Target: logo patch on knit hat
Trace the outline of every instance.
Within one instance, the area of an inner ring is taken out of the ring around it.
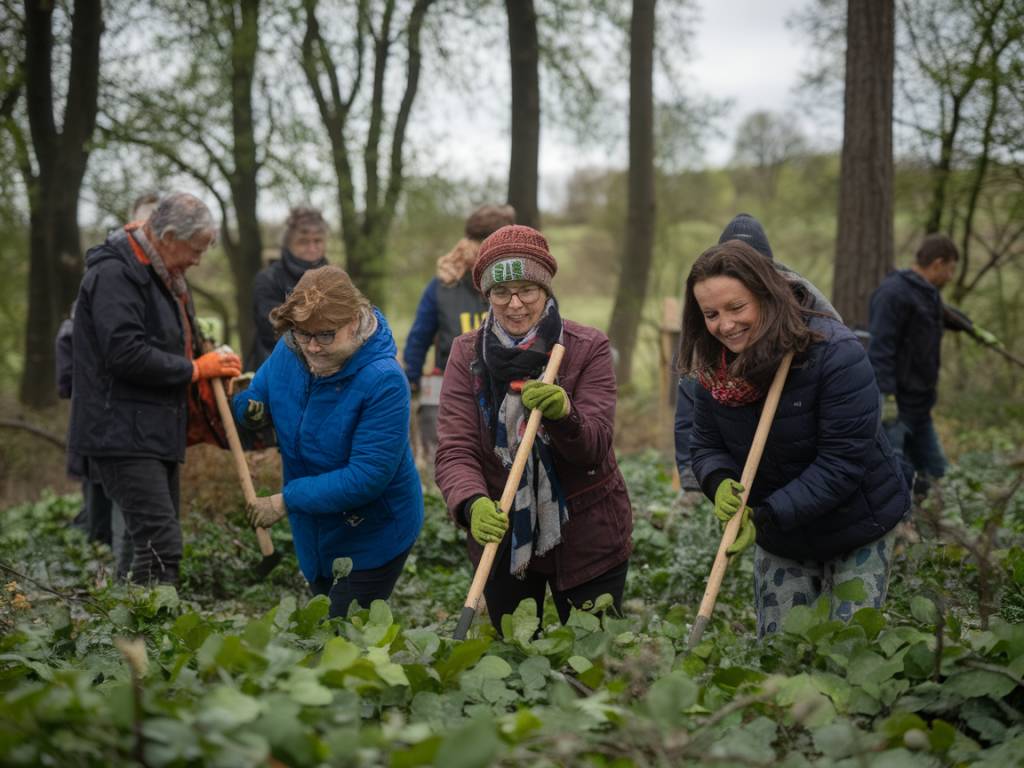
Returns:
[[[492,267],[492,277],[494,283],[506,282],[520,280],[525,280],[524,260],[517,258],[503,260],[495,263]]]

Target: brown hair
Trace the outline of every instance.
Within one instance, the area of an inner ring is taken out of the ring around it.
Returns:
[[[329,265],[306,271],[299,280],[283,304],[270,312],[270,319],[276,332],[282,333],[310,320],[328,323],[334,328],[341,328],[358,316],[366,317],[371,314],[372,307],[368,299],[356,288],[348,274],[338,266]]]
[[[287,247],[292,238],[301,230],[318,230],[327,233],[329,229],[328,225],[320,209],[311,207],[298,206],[291,209],[284,225],[284,231],[282,237],[282,246]]]
[[[939,234],[932,234],[925,237],[921,243],[916,254],[916,261],[919,266],[926,267],[938,260],[945,262],[958,261],[959,253],[955,244],[947,236]]]
[[[710,247],[696,261],[687,279],[685,291],[681,341],[678,362],[684,372],[708,371],[718,367],[724,346],[708,332],[702,311],[694,295],[694,285],[716,276],[732,277],[742,283],[759,301],[759,320],[751,342],[729,365],[728,374],[744,378],[759,386],[766,386],[782,358],[789,351],[802,352],[819,337],[806,326],[801,308],[790,286],[769,261],[748,244],[738,240],[732,240]]]

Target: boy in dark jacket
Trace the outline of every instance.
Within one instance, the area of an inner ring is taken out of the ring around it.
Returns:
[[[959,254],[955,245],[946,235],[932,234],[923,239],[911,268],[891,272],[871,296],[869,317],[871,338],[868,354],[875,372],[882,398],[882,420],[893,447],[916,471],[915,492],[922,494],[928,490],[930,479],[943,477],[946,467],[946,459],[933,424],[931,412],[936,401],[943,329],[965,331],[984,344],[995,345],[999,342],[988,332],[972,324],[966,316],[943,304],[940,291],[954,277]]]

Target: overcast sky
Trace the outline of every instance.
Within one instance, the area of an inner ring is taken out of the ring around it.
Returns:
[[[691,45],[692,56],[682,66],[688,94],[709,94],[733,103],[731,115],[718,125],[722,135],[709,139],[703,165],[721,166],[730,160],[736,124],[752,112],[762,110],[785,112],[796,108],[794,86],[798,83],[800,67],[810,61],[810,43],[798,30],[786,28],[786,19],[813,0],[698,0],[700,16]],[[422,94],[427,105],[418,104],[414,165],[422,172],[467,177],[478,176],[505,179],[509,154],[507,87],[507,61],[491,59],[494,71],[488,76],[493,99],[470,101],[463,95],[430,90]],[[568,132],[543,123],[541,133],[541,207],[558,206],[567,179],[574,169],[586,166],[626,166],[627,148],[623,141],[614,146],[578,146]],[[802,126],[814,146],[835,144],[835,127],[803,121]],[[610,119],[626,121],[625,113],[610,115]]]

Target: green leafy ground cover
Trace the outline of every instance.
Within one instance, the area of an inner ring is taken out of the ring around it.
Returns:
[[[425,529],[390,605],[379,603],[344,620],[326,620],[326,598],[307,599],[292,555],[264,583],[251,576],[258,556],[251,533],[240,527],[189,514],[182,588],[145,590],[110,584],[111,555],[66,526],[79,501],[51,496],[1,513],[0,564],[5,570],[0,605],[0,761],[4,765],[289,766],[665,766],[705,764],[748,766],[1003,766],[1020,764],[1024,751],[1024,496],[1006,459],[1013,447],[998,434],[961,459],[941,491],[918,514],[919,541],[903,545],[885,610],[860,610],[850,624],[828,621],[826,605],[795,608],[782,633],[761,644],[754,641],[749,555],[730,568],[705,642],[689,653],[685,644],[720,532],[705,501],[692,507],[673,494],[656,454],[641,455],[623,463],[636,511],[635,547],[622,619],[578,612],[561,628],[549,604],[540,634],[530,605],[505,620],[503,640],[479,621],[465,643],[450,639],[470,576],[460,536],[448,522],[439,498],[429,497]],[[274,531],[276,545],[290,553],[287,529]]]

